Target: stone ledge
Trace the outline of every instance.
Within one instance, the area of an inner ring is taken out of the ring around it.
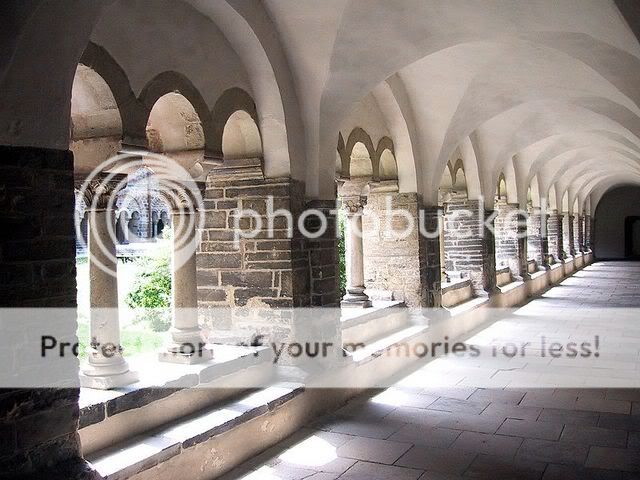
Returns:
[[[240,428],[247,422],[277,409],[301,394],[305,390],[301,384],[289,383],[281,383],[248,395],[235,402],[225,405],[221,408],[195,414],[169,426],[137,437],[123,444],[91,454],[86,458],[106,480],[121,480],[151,468],[179,454],[184,450],[201,444],[216,436],[236,428]]]
[[[501,293],[506,293],[515,289],[525,284],[522,280],[517,280],[497,287],[498,291]]]
[[[351,359],[359,366],[372,360],[384,354],[385,351],[393,348],[396,344],[408,342],[411,339],[428,331],[428,325],[413,325],[384,337],[365,346],[365,348],[359,349],[353,352],[347,352]]]
[[[110,390],[80,389],[80,429],[100,422],[111,416],[133,409],[139,408],[164,398],[180,390],[196,386],[264,362],[271,362],[273,353],[269,347],[241,347],[226,345],[209,345],[215,352],[212,360],[199,364],[190,365],[159,363],[155,354],[138,356],[128,359],[132,369],[140,372],[140,381],[126,387]]]
[[[452,307],[443,307],[443,310],[447,312],[450,318],[456,316],[463,314],[480,307],[489,303],[489,297],[488,296],[484,297],[476,297]]]
[[[374,301],[372,307],[366,308],[358,308],[342,309],[340,321],[343,329],[350,328],[373,319],[380,318],[387,314],[386,310],[392,308],[399,308],[404,307],[404,302],[400,301]]]

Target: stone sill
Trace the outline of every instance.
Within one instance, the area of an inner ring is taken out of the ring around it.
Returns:
[[[482,306],[489,302],[489,297],[488,296],[484,297],[475,297],[469,300],[454,306],[450,307],[441,307],[447,313],[449,317],[454,317],[473,310]]]
[[[273,350],[268,347],[250,347],[214,344],[207,347],[214,349],[214,358],[206,362],[190,365],[159,362],[156,353],[135,356],[127,359],[132,371],[139,372],[140,380],[130,386],[109,390],[100,390],[88,388],[81,388],[79,401],[80,409],[79,429],[101,422],[107,418],[129,410],[139,408],[166,397],[180,390],[211,382],[219,378],[264,362],[272,362]]]
[[[123,480],[153,467],[179,454],[185,449],[194,447],[230,430],[240,427],[250,421],[279,408],[304,392],[303,385],[294,383],[280,383],[256,392],[216,410],[210,410],[192,415],[173,425],[134,438],[125,444],[103,450],[87,456],[87,460],[91,462],[96,470],[107,480]]]
[[[553,264],[552,264],[549,266],[550,270],[554,270],[560,268],[562,268],[563,264],[562,262],[558,262]]]
[[[404,301],[373,301],[373,306],[368,308],[346,307],[341,309],[341,316],[340,320],[342,329],[353,327],[371,320],[384,317],[388,312],[384,311],[393,308],[400,308],[405,306]]]
[[[498,286],[497,289],[503,294],[513,290],[523,285],[524,285],[524,281],[520,280],[516,280],[506,284]]]
[[[543,270],[538,270],[529,274],[531,280],[533,280],[543,276],[546,275],[547,271],[548,270],[541,269]]]
[[[357,364],[358,366],[373,360],[383,354],[397,344],[407,342],[412,338],[424,333],[428,330],[428,326],[424,325],[413,325],[391,334],[377,341],[368,344],[365,348],[359,349],[349,354],[353,362]]]
[[[441,287],[441,293],[444,294],[448,292],[467,287],[471,286],[471,280],[468,278],[462,278],[460,279],[456,279],[449,282],[442,282]]]

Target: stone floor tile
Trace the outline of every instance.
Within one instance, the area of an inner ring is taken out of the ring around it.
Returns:
[[[502,457],[487,455],[478,455],[464,474],[464,478],[471,478],[487,480],[536,480],[541,478],[546,467],[546,463],[532,461],[512,459],[508,460]]]
[[[430,428],[420,425],[409,424],[404,426],[390,437],[389,440],[410,443],[417,445],[429,446],[441,448],[448,448],[459,436],[462,431],[450,429],[434,427]]]
[[[609,470],[595,469],[564,465],[553,464],[549,464],[544,473],[543,480],[623,480],[623,473]]]
[[[451,412],[408,407],[399,407],[389,414],[385,419],[385,421],[400,423],[405,423],[421,425],[428,427],[437,427],[441,421],[451,418],[453,416]]]
[[[539,416],[543,409],[539,407],[513,405],[497,403],[491,403],[482,413],[482,415],[500,416],[504,416],[508,418],[515,419],[535,421]]]
[[[339,478],[342,480],[416,480],[423,474],[422,470],[407,468],[406,467],[382,465],[378,463],[374,463],[359,461]]]
[[[503,389],[477,389],[469,398],[469,400],[477,402],[487,402],[495,404],[511,404],[516,405],[521,401],[526,392],[522,391]]]
[[[627,447],[632,448],[640,448],[640,432],[629,432]]]
[[[623,430],[616,430],[599,427],[582,426],[574,425],[566,425],[563,430],[560,439],[562,441],[595,446],[618,447],[623,448],[627,446],[627,432]]]
[[[414,446],[399,459],[396,461],[396,465],[426,470],[427,469],[434,472],[462,475],[467,468],[475,458],[476,454],[467,452],[455,451],[447,449],[439,449],[434,447]]]
[[[640,472],[640,449],[633,448],[591,447],[586,463],[587,467],[634,472]]]
[[[576,409],[580,410],[591,411],[614,413],[626,414],[631,412],[631,402],[627,401],[592,398],[579,398],[576,402]]]
[[[606,392],[606,398],[613,400],[623,400],[636,402],[640,402],[640,389],[629,389],[622,388],[618,389],[608,389]]]
[[[413,444],[386,440],[367,438],[354,438],[337,449],[337,454],[341,457],[343,457],[386,464],[392,464],[413,446]]]
[[[463,400],[467,400],[478,389],[471,387],[427,387],[422,390],[422,393],[433,396],[448,398],[453,398]]]
[[[523,438],[474,432],[463,432],[453,444],[450,448],[502,457],[510,458],[514,456],[522,442]]]
[[[487,402],[476,402],[468,400],[463,400],[447,398],[440,398],[427,407],[430,410],[434,410],[445,411],[453,413],[472,414],[479,414],[490,404]]]
[[[542,462],[577,465],[583,465],[587,457],[589,451],[589,447],[584,445],[578,445],[554,441],[535,439],[525,439],[517,453],[516,458],[532,460]],[[591,447],[594,448],[603,448],[601,447]]]
[[[599,416],[598,412],[592,412],[572,410],[572,411],[560,409],[544,408],[537,421],[542,422],[548,422],[569,425],[575,425],[596,426],[598,423]]]
[[[383,439],[387,438],[400,429],[404,424],[388,420],[382,421],[377,421],[337,420],[330,423],[327,429],[332,432],[365,437]]]
[[[497,417],[478,415],[450,414],[449,416],[442,419],[438,422],[436,426],[453,429],[485,433],[495,433],[505,420],[505,417]]]
[[[604,413],[599,416],[598,426],[607,428],[640,432],[640,415],[629,415],[609,413]]]
[[[563,428],[562,424],[547,422],[541,422],[513,419],[506,419],[497,432],[499,434],[533,439],[554,440],[558,440],[562,432]]]

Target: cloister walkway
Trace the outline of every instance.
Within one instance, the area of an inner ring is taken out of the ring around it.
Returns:
[[[599,262],[588,267],[468,339],[485,350],[501,342],[528,340],[533,347],[522,357],[445,357],[436,359],[388,389],[366,398],[359,397],[337,412],[323,418],[226,475],[226,479],[348,479],[439,480],[463,478],[500,479],[640,479],[640,389],[623,388],[640,384],[640,327],[622,328],[615,318],[626,315],[640,322],[640,317],[633,311],[619,309],[640,307],[640,263],[620,262]],[[538,344],[541,334],[549,342],[581,342],[599,335],[598,357],[582,358],[582,364],[565,355],[552,355]]]

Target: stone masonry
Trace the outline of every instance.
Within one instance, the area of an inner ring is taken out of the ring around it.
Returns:
[[[0,147],[0,306],[12,308],[76,307],[73,157],[71,152],[33,148],[11,147]],[[80,446],[76,432],[78,419],[78,388],[61,389],[15,390],[0,390],[0,429],[3,437],[0,446],[0,472],[13,478],[53,478],[54,475],[37,473],[41,469],[53,469],[59,471],[59,478],[95,478],[80,456]],[[31,365],[25,354],[37,339],[25,338],[25,345],[15,345],[13,351],[3,351],[0,355],[1,365],[17,375],[29,375]],[[69,318],[63,317],[64,329],[74,335],[76,324],[74,310],[70,310]],[[77,364],[75,369],[60,373],[68,376],[67,380],[77,380]]]
[[[527,231],[528,253],[529,259],[534,259],[539,267],[543,265],[544,261],[543,256],[543,243],[541,227],[542,227],[542,217],[539,209],[531,209],[527,221]]]
[[[517,275],[519,271],[518,254],[518,241],[517,237],[518,229],[518,205],[509,204],[504,199],[496,200],[495,210],[499,213],[495,218],[495,232],[496,248],[495,248],[497,268],[509,267],[512,274]]]
[[[420,236],[418,226],[418,201],[416,193],[370,193],[364,210],[363,225],[364,234],[365,282],[367,293],[371,299],[391,299],[404,301],[409,307],[418,307],[422,305],[422,278],[423,272],[420,251]],[[413,228],[408,228],[410,221],[401,215],[391,215],[388,211],[387,204],[391,209],[409,212],[413,220]],[[403,235],[404,230],[409,232],[408,236]]]

